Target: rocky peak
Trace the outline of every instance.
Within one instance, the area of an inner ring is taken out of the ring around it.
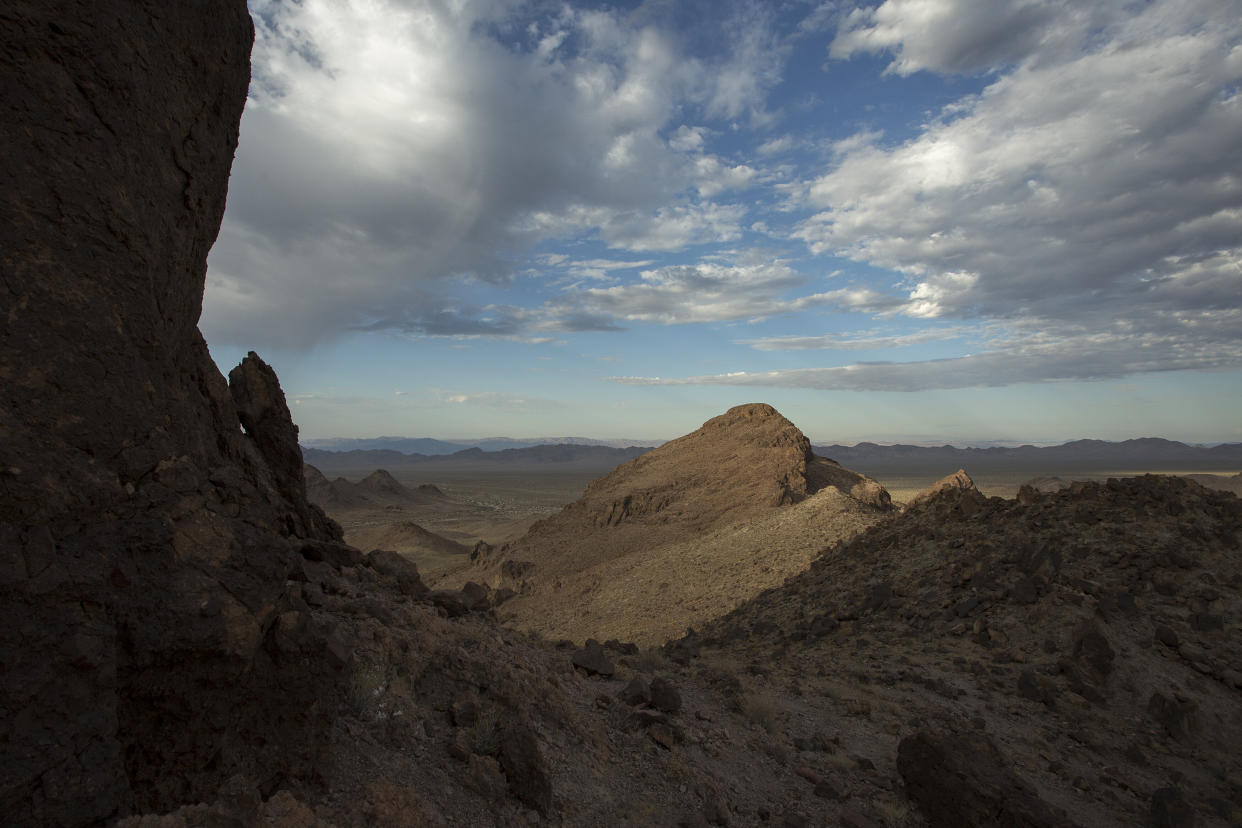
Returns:
[[[359,481],[358,487],[365,490],[393,494],[403,494],[407,492],[406,488],[385,469],[378,469]]]
[[[582,497],[556,515],[534,524],[527,535],[479,563],[494,567],[510,563],[533,564],[538,577],[585,568],[641,550],[648,550],[772,515],[776,511],[804,502],[829,486],[844,494],[843,501],[825,501],[828,510],[880,512],[889,508],[889,495],[879,484],[832,461],[814,455],[803,432],[768,404],[754,403],[735,407],[698,428],[626,463],[588,485]]]
[[[627,521],[666,523],[674,517],[701,527],[757,510],[799,502],[830,483],[824,475],[808,474],[809,466],[816,463],[809,441],[797,427],[768,404],[754,403],[735,407],[703,424],[700,428],[631,461],[590,484],[579,503],[596,525],[613,525]]]
[[[912,498],[908,505],[912,505],[948,493],[973,492],[977,494],[978,490],[970,476],[962,468],[938,480],[929,487],[921,491]]]

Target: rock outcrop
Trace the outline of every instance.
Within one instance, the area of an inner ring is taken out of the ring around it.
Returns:
[[[927,488],[919,492],[909,501],[908,506],[918,503],[947,492],[972,492],[979,494],[978,490],[970,476],[962,468],[955,472],[940,479]]]
[[[265,791],[283,779],[313,775],[338,671],[321,653],[330,629],[306,623],[277,642],[282,620],[306,609],[298,580],[305,546],[340,547],[340,530],[305,499],[295,430],[273,371],[253,354],[224,382],[197,329],[208,253],[219,229],[247,86],[252,26],[243,0],[190,4],[14,1],[0,11],[0,188],[0,510],[0,808],[7,824],[91,825],[134,810],[162,810],[213,795],[230,775],[244,774]]]

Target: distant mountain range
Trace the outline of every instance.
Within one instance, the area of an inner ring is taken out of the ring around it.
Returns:
[[[457,451],[450,454],[425,454],[376,449],[366,450],[332,451],[303,447],[304,462],[324,470],[397,469],[417,466],[462,469],[557,465],[562,468],[603,471],[650,451],[652,447],[638,446],[623,448],[600,445],[555,444],[487,451],[476,447]]]
[[[970,473],[1007,470],[1062,472],[1085,471],[1200,471],[1237,470],[1242,467],[1242,444],[1236,443],[1205,447],[1157,438],[1143,438],[1114,442],[1086,439],[1048,447],[1025,446],[1013,447],[961,448],[948,445],[933,447],[906,445],[880,445],[866,442],[851,446],[835,445],[816,445],[815,452],[865,474],[894,470],[931,472],[964,468]]]
[[[441,440],[432,438],[377,437],[373,438],[329,438],[305,440],[301,443],[304,449],[313,449],[337,452],[360,451],[392,451],[405,454],[446,455],[474,448],[487,452],[494,452],[510,449],[522,449],[545,445],[604,446],[618,448],[655,445],[662,441],[647,441],[623,438],[604,440],[581,437],[552,437],[521,439],[502,437],[493,437],[470,440]]]

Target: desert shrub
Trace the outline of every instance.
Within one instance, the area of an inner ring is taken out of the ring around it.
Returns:
[[[463,735],[466,744],[472,753],[482,756],[496,755],[499,751],[500,735],[500,726],[502,715],[500,709],[495,706],[491,706],[479,712],[473,724],[466,728]]]
[[[887,828],[903,828],[911,823],[911,810],[908,804],[890,799],[877,799],[872,802],[876,814]]]

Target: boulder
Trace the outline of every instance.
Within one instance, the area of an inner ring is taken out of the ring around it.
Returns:
[[[530,727],[520,722],[508,722],[503,726],[500,737],[500,763],[506,775],[510,792],[520,800],[540,813],[546,815],[552,804],[553,792],[545,761],[539,747],[537,738]]]
[[[991,826],[1009,826],[1013,828],[1048,828],[1072,825],[1064,813],[1040,799],[1034,789],[1011,771],[997,747],[982,734],[951,734],[927,731],[920,731],[899,742],[897,766],[908,793],[932,828],[967,828]]]
[[[582,669],[589,675],[597,675],[605,677],[613,676],[616,668],[606,654],[602,645],[594,639],[589,639],[583,648],[574,653],[571,660],[574,666]]]

